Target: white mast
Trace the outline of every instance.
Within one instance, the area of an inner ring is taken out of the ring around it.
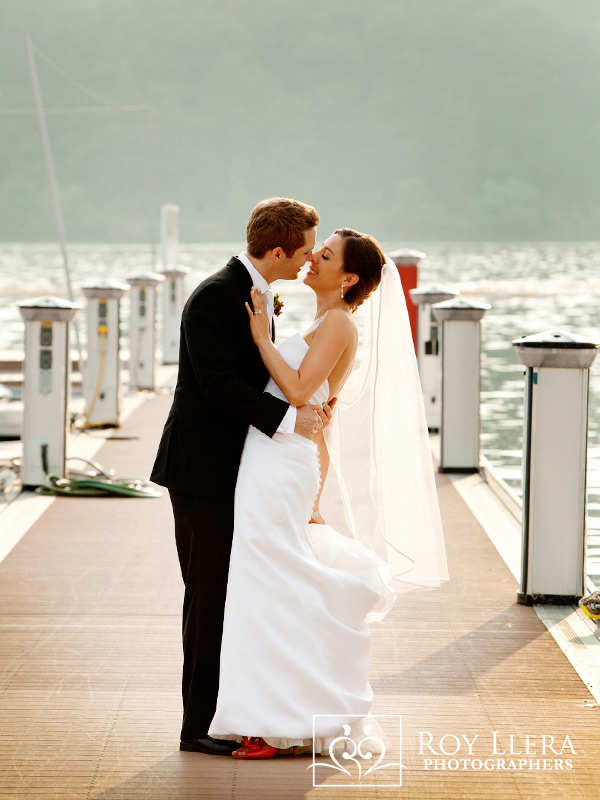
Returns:
[[[70,276],[63,218],[59,199],[58,188],[44,109],[42,101],[35,59],[34,50],[30,36],[25,35],[30,74],[42,140],[47,172],[50,186],[54,214],[62,253],[69,300],[73,302],[73,293]],[[74,326],[79,360],[79,369],[82,369],[81,357],[82,359],[78,328],[76,322]]]

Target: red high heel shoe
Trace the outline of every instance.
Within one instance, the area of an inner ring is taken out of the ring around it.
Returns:
[[[273,747],[269,745],[260,737],[243,737],[240,748],[232,752],[233,758],[248,759],[259,759],[272,758],[279,752],[279,748]]]

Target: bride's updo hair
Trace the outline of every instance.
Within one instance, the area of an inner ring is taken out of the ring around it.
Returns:
[[[342,236],[344,242],[343,261],[344,272],[358,274],[359,281],[344,293],[344,301],[355,311],[379,285],[386,257],[378,243],[372,236],[347,228],[335,230],[335,234]]]

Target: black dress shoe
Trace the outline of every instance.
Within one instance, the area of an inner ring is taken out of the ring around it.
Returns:
[[[180,750],[185,751],[198,752],[213,755],[231,755],[232,752],[240,747],[239,741],[218,739],[209,736],[205,736],[197,739],[180,740]]]

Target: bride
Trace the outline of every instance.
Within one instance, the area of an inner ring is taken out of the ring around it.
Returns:
[[[271,438],[252,426],[245,441],[235,493],[235,520],[221,650],[219,696],[208,735],[242,741],[235,758],[269,758],[284,750],[306,748],[324,753],[344,724],[368,714],[374,696],[369,684],[370,634],[367,622],[385,616],[397,593],[411,589],[438,587],[448,576],[416,365],[398,273],[372,237],[346,228],[337,230],[312,257],[304,282],[316,293],[317,307],[314,321],[304,335],[294,334],[277,349],[271,342],[263,295],[253,288],[248,312],[252,335],[271,377],[265,389],[297,406],[341,399],[333,423],[311,441],[295,434],[277,433]],[[334,507],[343,511],[338,531],[327,525],[319,507],[324,489]],[[369,307],[360,338],[354,313],[366,300]]]

